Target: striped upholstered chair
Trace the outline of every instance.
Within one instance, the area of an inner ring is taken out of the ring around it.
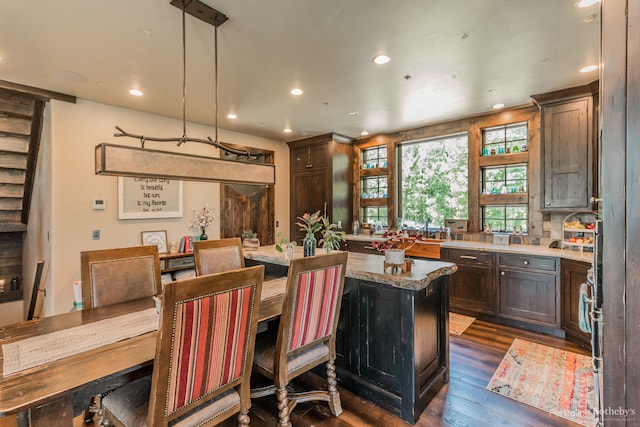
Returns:
[[[249,378],[251,373],[264,266],[248,268],[203,276],[170,283],[165,285],[152,375],[134,381],[108,394],[102,401],[106,425],[127,426],[188,426],[215,425],[238,413],[238,425],[249,426],[250,392]]]
[[[245,266],[244,258],[242,248],[242,242],[240,238],[229,238],[214,240],[199,241],[194,243],[194,254],[196,270],[196,275],[199,276],[246,267]]]
[[[343,291],[348,252],[336,252],[336,253],[293,259],[289,267],[285,299],[276,337],[270,337],[266,334],[261,334],[257,339],[254,361],[254,370],[271,380],[275,384],[259,389],[252,389],[252,399],[275,393],[278,401],[279,415],[279,427],[291,426],[289,417],[298,401],[321,400],[328,401],[331,412],[337,417],[342,411],[339,393],[336,386],[334,361],[336,357],[335,338]],[[289,383],[294,378],[323,363],[326,363],[328,390],[319,390],[300,393],[289,393]]]

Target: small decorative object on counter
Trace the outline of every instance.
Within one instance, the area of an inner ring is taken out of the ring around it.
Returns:
[[[260,246],[260,242],[258,238],[256,233],[251,230],[244,230],[241,235],[243,244],[243,248],[247,250],[258,250]]]
[[[208,205],[204,205],[200,212],[196,210],[193,211],[193,215],[190,227],[201,231],[200,240],[207,240],[208,238],[206,232],[208,227],[215,222],[212,212]]]
[[[337,224],[331,223],[327,217],[324,214],[321,218],[322,224],[322,229],[320,230],[322,237],[319,243],[320,243],[327,253],[329,253],[333,250],[339,250],[341,246],[342,242],[346,241],[346,233],[343,231],[339,231]]]
[[[275,244],[276,251],[284,253],[285,260],[289,260],[294,258],[295,254],[296,241],[289,242],[287,238],[281,238],[279,242]],[[276,234],[276,237],[281,237],[283,233],[281,231]]]
[[[303,242],[303,255],[304,257],[311,256],[315,256],[315,252],[317,247],[317,241],[314,235],[312,234],[308,234],[304,237]]]
[[[358,235],[360,230],[359,222],[357,219],[353,221],[352,226],[352,231],[353,235]]]
[[[527,144],[523,144],[521,150],[522,152],[526,152],[528,151],[528,147]]]
[[[515,145],[513,148],[513,153],[518,153],[520,151],[518,145]]]

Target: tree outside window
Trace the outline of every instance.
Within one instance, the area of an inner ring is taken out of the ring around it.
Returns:
[[[432,227],[443,227],[445,218],[455,218],[464,219],[468,218],[468,137],[466,133],[402,144],[399,148],[399,173],[398,180],[400,205],[399,212],[402,219],[402,225],[414,228],[423,228],[427,223]]]

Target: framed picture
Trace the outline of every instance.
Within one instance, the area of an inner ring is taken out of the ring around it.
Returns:
[[[148,178],[118,177],[118,219],[171,218],[183,218],[183,182],[179,180],[172,180],[160,178]]]
[[[159,253],[167,253],[167,236],[166,231],[141,231],[141,237],[142,245],[146,246],[149,245],[157,245]]]

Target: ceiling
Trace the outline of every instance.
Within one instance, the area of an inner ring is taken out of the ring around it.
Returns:
[[[407,129],[490,111],[493,104],[502,103],[509,107],[532,103],[529,95],[585,84],[597,79],[599,72],[579,73],[580,68],[600,61],[600,5],[576,8],[577,0],[240,0],[201,0],[230,18],[218,30],[218,127],[287,142],[332,131],[357,138],[364,129],[373,134]],[[182,12],[167,0],[22,0],[18,2],[3,1],[0,10],[0,79],[116,106],[182,119],[183,52],[182,33]],[[214,27],[186,15],[186,120],[211,125],[215,124]],[[380,52],[392,57],[386,65],[375,65],[371,59]],[[127,94],[132,87],[145,92],[141,98]],[[299,97],[288,93],[296,86],[305,92]],[[225,118],[230,111],[238,115],[236,121]],[[292,132],[282,133],[287,126]]]

